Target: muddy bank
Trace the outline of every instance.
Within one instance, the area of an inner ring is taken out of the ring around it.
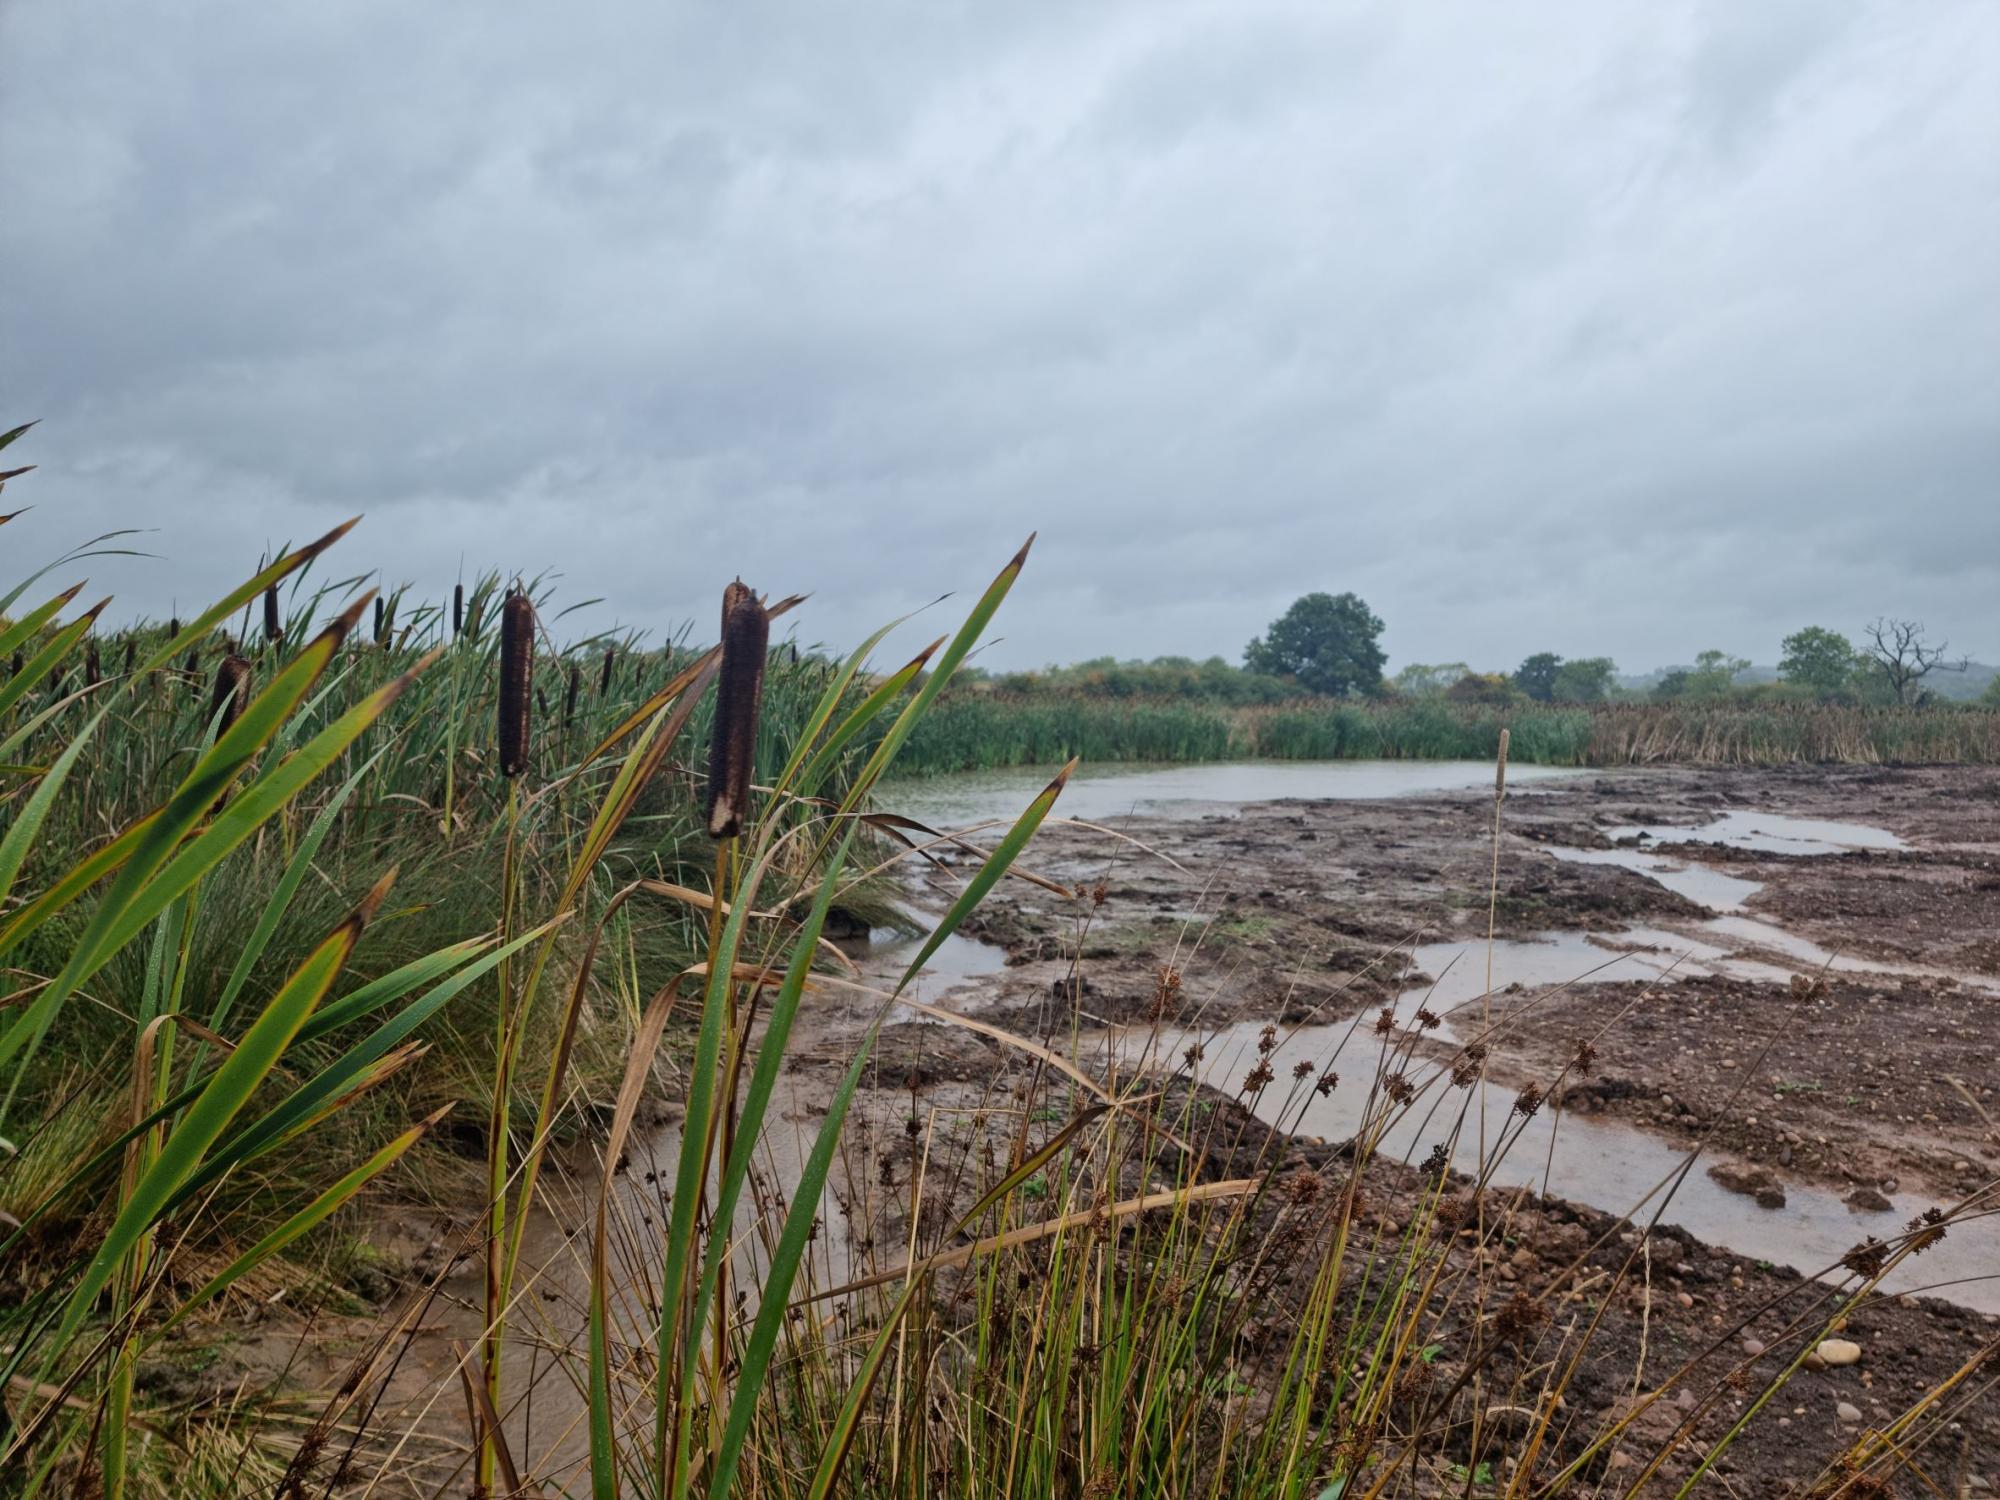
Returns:
[[[1495,962],[1493,1016],[1508,1023],[1492,1064],[1507,1079],[1547,1076],[1587,1038],[1597,1052],[1597,1077],[1576,1087],[1578,1108],[1611,1112],[1679,1140],[1714,1129],[1719,1143],[1772,1171],[1830,1185],[1957,1195],[2000,1174],[2000,773],[1988,768],[1625,771],[1539,784],[1506,800],[1495,883],[1492,797],[1456,792],[1370,801],[1272,802],[1189,816],[1145,815],[1115,820],[1119,837],[1049,826],[1031,855],[1035,868],[1083,891],[1074,904],[1014,881],[993,895],[969,929],[1008,950],[1007,974],[961,994],[963,1007],[1033,1036],[1069,1027],[1072,1000],[1087,1023],[1334,1022],[1393,1003],[1447,969],[1446,998],[1483,993],[1487,929],[1510,943]],[[1697,841],[1724,819],[1756,848]],[[1819,979],[1825,986],[1798,1000],[1792,978]],[[1895,847],[1848,847],[1843,838]]]

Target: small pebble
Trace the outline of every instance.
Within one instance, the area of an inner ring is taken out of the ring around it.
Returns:
[[[1850,1424],[1860,1422],[1863,1416],[1862,1412],[1849,1402],[1842,1401],[1836,1405],[1836,1416],[1841,1422]]]
[[[1857,1364],[1863,1354],[1859,1344],[1847,1339],[1831,1338],[1820,1341],[1815,1352],[1826,1367],[1843,1367]]]
[[[1767,1346],[1760,1340],[1753,1338],[1745,1338],[1742,1346],[1745,1353],[1753,1358],[1762,1355],[1765,1351]]]

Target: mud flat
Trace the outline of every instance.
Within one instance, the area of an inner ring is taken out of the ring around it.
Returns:
[[[1613,1260],[1639,1245],[1660,1273],[1590,1349],[1582,1391],[1611,1410],[1641,1333],[1699,1363],[1779,1347],[1802,1283],[1871,1237],[1893,1240],[1925,1208],[1995,1204],[2000,1155],[2000,773],[1982,767],[1594,772],[1509,788],[1495,845],[1492,783],[1385,796],[1143,801],[1121,815],[1094,803],[1084,826],[1046,826],[1028,862],[1079,893],[1073,902],[1013,880],[981,908],[970,934],[1005,952],[1003,972],[955,976],[943,1003],[1110,1071],[1152,1058],[1161,1074],[1186,1076],[1185,1047],[1201,1046],[1200,1081],[1282,1132],[1297,1162],[1338,1157],[1366,1102],[1339,1094],[1300,1107],[1289,1066],[1335,1069],[1363,1086],[1385,1048],[1440,1075],[1471,1040],[1488,1044],[1486,1134],[1504,1131],[1519,1089],[1547,1092],[1517,1161],[1490,1184],[1509,1189],[1511,1275],[1539,1294],[1570,1295],[1584,1245]],[[2000,1217],[1958,1222],[1943,1242],[1904,1263],[1847,1328],[1868,1353],[1860,1367],[1802,1371],[1777,1422],[1788,1443],[1747,1443],[1733,1460],[1745,1493],[1775,1493],[1854,1436],[1847,1412],[1872,1421],[2000,1336]],[[990,1096],[1007,1049],[911,1021],[883,1032],[880,1076],[906,1076],[906,1106]],[[1417,1160],[1454,1121],[1453,1168],[1477,1168],[1478,1106],[1414,1112],[1372,1167],[1389,1202],[1412,1193]],[[2000,1455],[2000,1403],[1990,1378],[1960,1418],[1972,1453]],[[933,790],[926,817],[995,816],[1000,792],[988,781],[960,808]],[[1276,1028],[1279,1084],[1245,1093],[1265,1029]],[[1724,1405],[1670,1414],[1700,1438],[1735,1419]],[[1023,805],[1041,781],[1031,773],[1015,788]]]

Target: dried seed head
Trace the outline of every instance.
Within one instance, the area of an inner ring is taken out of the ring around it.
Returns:
[[[167,628],[168,637],[170,641],[178,636],[181,631],[181,622],[178,617],[170,617]]]
[[[123,673],[129,677],[134,671],[136,659],[136,638],[128,638],[124,654]]]
[[[220,719],[216,732],[218,738],[232,726],[247,705],[252,682],[252,667],[248,660],[232,652],[219,664],[214,681],[209,711],[211,720]]]
[[[386,642],[388,624],[386,602],[379,595],[374,602],[373,611],[373,638],[378,646]]]
[[[24,668],[25,663],[22,651],[16,650],[12,655],[10,667],[10,677],[20,675]]]
[[[752,591],[738,579],[725,589],[722,622],[722,652],[718,678],[716,710],[708,771],[707,826],[711,839],[732,838],[740,832],[750,797],[768,641],[768,613]]]
[[[87,642],[85,668],[85,678],[87,685],[94,687],[101,682],[101,661],[98,643],[93,637]]]
[[[1495,788],[1497,802],[1504,797],[1510,738],[1510,730],[1502,728],[1499,735]]]
[[[1531,1083],[1522,1088],[1513,1105],[1513,1111],[1525,1118],[1530,1118],[1536,1114],[1540,1108],[1544,1098],[1543,1091],[1536,1085]]]
[[[614,670],[616,654],[615,648],[607,647],[601,667],[599,687],[599,694],[601,698],[608,695]]]
[[[463,634],[465,598],[463,583],[454,584],[452,611],[452,628],[454,640]]]
[[[1520,1343],[1531,1337],[1547,1319],[1547,1308],[1538,1300],[1524,1293],[1516,1293],[1500,1310],[1494,1321],[1494,1332],[1499,1339],[1512,1343]]]
[[[1889,1246],[1873,1236],[1867,1236],[1862,1243],[1851,1248],[1842,1258],[1842,1264],[1858,1275],[1868,1278],[1879,1276],[1884,1268]]]
[[[1453,1085],[1462,1088],[1469,1087],[1480,1075],[1488,1054],[1484,1044],[1474,1043],[1466,1048],[1464,1052],[1453,1064],[1451,1078]]]
[[[580,686],[580,668],[574,661],[570,667],[564,713],[564,726],[567,731],[574,719]]]
[[[1395,1105],[1400,1106],[1408,1104],[1416,1095],[1417,1090],[1414,1084],[1405,1073],[1399,1071],[1386,1077],[1383,1081],[1384,1091]]]
[[[525,593],[517,589],[510,591],[502,607],[498,730],[501,775],[511,778],[520,774],[527,768],[530,746],[530,713],[535,627],[535,610]]]
[[[264,635],[267,642],[275,643],[281,640],[283,635],[283,628],[280,616],[277,586],[274,582],[265,589],[263,596],[263,625]]]

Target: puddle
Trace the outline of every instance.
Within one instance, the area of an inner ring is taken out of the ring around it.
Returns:
[[[1646,876],[1656,884],[1714,911],[1728,913],[1743,911],[1748,899],[1764,888],[1763,883],[1739,878],[1698,864],[1632,849],[1588,850],[1548,845],[1544,851],[1562,862],[1618,866]]]
[[[1007,953],[1003,946],[953,932],[931,956],[905,993],[911,998],[930,1002],[1005,969]],[[928,933],[908,936],[894,929],[875,929],[867,939],[843,941],[838,946],[860,966],[866,982],[886,989],[894,986],[927,940]],[[919,921],[935,923],[936,914],[916,912]]]
[[[1262,761],[1144,767],[1115,764],[1079,767],[1056,805],[1054,816],[1097,822],[1138,813],[1176,819],[1230,813],[1239,805],[1284,800],[1370,799],[1491,787],[1495,771],[1488,761],[1351,760],[1298,762]],[[895,782],[879,794],[880,805],[931,824],[957,826],[1019,815],[1055,774],[1055,767],[964,773]],[[1588,769],[1513,764],[1507,773],[1510,791],[1524,784],[1598,774]]]
[[[1900,850],[1909,847],[1903,840],[1888,831],[1862,824],[1733,810],[1720,815],[1713,821],[1693,828],[1670,825],[1627,825],[1606,830],[1613,842],[1634,839],[1664,843],[1706,843],[1768,853],[1799,855],[1831,855],[1857,850]]]
[[[1885,1237],[1932,1203],[1907,1195],[1894,1198],[1895,1214],[1856,1214],[1827,1190],[1787,1181],[1785,1208],[1767,1211],[1711,1182],[1704,1167],[1720,1157],[1704,1156],[1679,1186],[1661,1218],[1709,1244],[1725,1247],[1740,1257],[1793,1266],[1808,1275],[1832,1263],[1869,1233]],[[1525,1185],[1645,1224],[1658,1200],[1639,1206],[1644,1194],[1679,1170],[1685,1153],[1631,1126],[1594,1117],[1562,1115],[1545,1108],[1530,1120],[1493,1175],[1499,1186]],[[1254,1112],[1275,1127],[1337,1141],[1353,1136],[1362,1121],[1379,1045],[1366,1025],[1353,1032],[1344,1025],[1302,1027],[1282,1037],[1269,1061],[1278,1078],[1258,1099]],[[1954,1226],[1945,1240],[1897,1270],[1884,1284],[1891,1290],[1912,1291],[1952,1281],[1934,1294],[1983,1311],[2000,1312],[2000,1220],[1989,1217]],[[1458,1091],[1441,1082],[1426,1093],[1389,1129],[1379,1150],[1387,1157],[1415,1162],[1459,1130],[1452,1161],[1461,1172],[1478,1170],[1481,1090]],[[1178,1059],[1187,1045],[1198,1038],[1204,1047],[1203,1080],[1232,1095],[1255,1063],[1262,1025],[1251,1021],[1212,1033],[1160,1034],[1135,1029],[1111,1034],[1105,1041],[1125,1067]],[[1485,1137],[1490,1144],[1516,1125],[1511,1090],[1486,1089],[1484,1105]],[[1315,1075],[1330,1064],[1346,1076],[1329,1098],[1290,1080],[1292,1066],[1310,1062]]]

